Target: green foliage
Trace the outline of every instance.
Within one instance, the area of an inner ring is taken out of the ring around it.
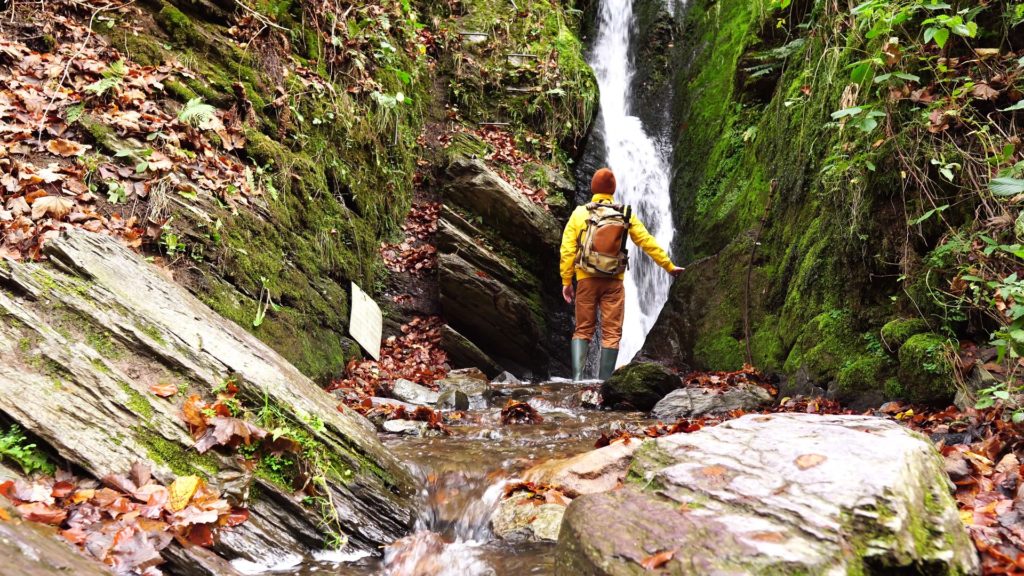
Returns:
[[[17,424],[12,424],[5,433],[0,434],[0,458],[6,459],[17,464],[25,474],[29,475],[39,473],[50,476],[55,472],[55,466],[37,447],[34,443],[29,443],[22,429]]]
[[[127,71],[124,60],[117,60],[109,65],[101,74],[101,79],[85,87],[85,91],[99,96],[103,96],[110,91],[117,91],[122,83]],[[76,118],[82,116],[79,112]]]
[[[198,127],[209,122],[215,118],[215,113],[216,109],[212,106],[203,102],[202,97],[196,97],[189,100],[178,113],[178,120],[183,123],[194,127]]]
[[[920,333],[909,338],[899,350],[899,379],[906,391],[907,399],[913,402],[939,406],[949,402],[954,394],[954,384],[953,367],[947,356],[948,342],[946,338],[933,333]]]

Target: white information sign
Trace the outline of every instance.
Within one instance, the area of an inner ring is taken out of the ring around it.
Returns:
[[[352,299],[349,330],[351,335],[359,345],[377,361],[379,358],[382,335],[382,326],[383,320],[381,310],[374,300],[353,282],[351,286]]]

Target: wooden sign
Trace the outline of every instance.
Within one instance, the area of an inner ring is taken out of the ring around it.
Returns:
[[[383,319],[381,311],[377,303],[354,282],[351,285],[352,298],[349,329],[350,334],[359,345],[376,360],[379,360]]]

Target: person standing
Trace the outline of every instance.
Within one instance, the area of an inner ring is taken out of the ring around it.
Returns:
[[[597,326],[597,311],[601,312],[601,350],[599,358],[599,379],[606,380],[614,370],[621,338],[625,304],[624,278],[628,263],[627,237],[646,252],[656,263],[675,278],[685,270],[673,264],[671,258],[628,207],[614,202],[616,182],[613,172],[606,167],[594,172],[591,183],[592,198],[590,203],[577,207],[570,217],[563,234],[560,250],[560,269],[563,297],[568,304],[575,302],[575,330],[571,344],[573,380],[581,381],[590,343]],[[575,275],[576,289],[572,282]]]

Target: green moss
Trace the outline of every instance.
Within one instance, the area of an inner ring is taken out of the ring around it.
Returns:
[[[948,344],[947,340],[938,334],[930,333],[920,333],[909,338],[899,350],[899,378],[906,392],[907,399],[913,402],[934,405],[944,405],[951,400],[955,392],[953,370],[946,353]]]
[[[215,458],[208,454],[202,455],[172,440],[167,439],[153,431],[141,427],[137,430],[136,437],[140,444],[144,446],[150,459],[166,466],[178,476],[197,475],[210,479],[218,472],[219,466]]]
[[[198,41],[199,36],[195,26],[190,18],[170,3],[164,2],[160,10],[156,15],[156,19],[172,38],[176,42],[181,45],[190,45]]]
[[[884,375],[891,367],[891,360],[878,354],[865,354],[854,358],[844,364],[837,373],[834,386],[828,389],[839,402],[845,402],[864,396],[866,392],[877,390],[886,394]]]
[[[137,416],[145,422],[149,422],[153,418],[154,410],[148,398],[136,390],[128,383],[121,383],[121,388],[128,397],[127,407],[133,411]]]
[[[163,82],[167,92],[181,102],[186,102],[199,96],[198,94],[186,85],[176,80],[168,79]]]
[[[784,369],[788,373],[794,373],[803,368],[814,381],[825,383],[831,381],[839,368],[851,357],[860,352],[861,343],[857,333],[853,330],[851,314],[842,310],[834,310],[816,315],[805,327],[787,358]]]
[[[883,326],[881,330],[881,337],[885,346],[892,351],[898,351],[912,336],[929,331],[929,327],[927,322],[920,318],[912,318],[908,319],[898,318],[890,321]]]
[[[699,365],[710,370],[732,371],[741,368],[744,363],[744,345],[728,332],[719,332],[712,334],[703,334],[699,335],[693,352],[694,358]]]

